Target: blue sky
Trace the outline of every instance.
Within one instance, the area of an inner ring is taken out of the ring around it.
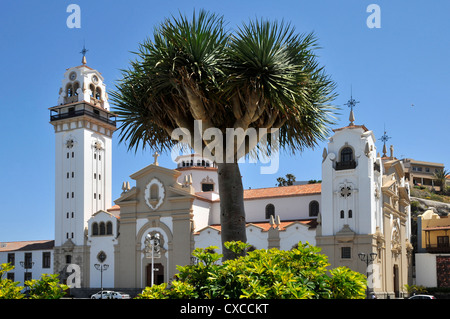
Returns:
[[[450,63],[449,17],[450,1],[315,0],[243,1],[190,1],[108,0],[35,1],[15,0],[2,3],[0,12],[1,74],[0,79],[1,115],[0,124],[0,241],[54,239],[54,133],[49,121],[49,107],[56,105],[63,74],[66,69],[81,64],[81,48],[86,44],[88,65],[100,71],[105,79],[108,90],[114,90],[116,81],[120,78],[120,69],[127,68],[139,43],[151,35],[154,27],[166,17],[179,12],[190,14],[195,9],[205,9],[223,15],[231,29],[255,17],[290,21],[300,33],[314,31],[322,48],[318,53],[320,62],[337,84],[338,97],[334,103],[343,107],[336,127],[347,125],[349,111],[345,104],[350,97],[351,86],[355,100],[360,102],[355,109],[356,124],[364,124],[380,139],[385,126],[396,156],[443,163],[450,169],[450,149],[448,140],[450,117]],[[294,156],[287,153],[282,153],[278,173],[270,175],[261,175],[259,164],[243,164],[241,168],[245,188],[271,187],[275,185],[277,177],[292,173],[298,180],[321,179],[321,156],[325,141],[313,149]],[[152,162],[151,151],[128,152],[126,146],[118,143],[117,133],[113,140],[113,200],[119,197],[122,181],[130,180],[129,175]],[[66,22],[70,14],[66,9],[71,3],[79,5],[81,12],[81,28],[68,28]],[[366,20],[371,13],[365,11],[370,4],[377,4],[381,10],[381,28],[368,28]],[[169,154],[163,154],[159,161],[162,166],[174,167]],[[378,151],[382,151],[382,141],[377,142]]]

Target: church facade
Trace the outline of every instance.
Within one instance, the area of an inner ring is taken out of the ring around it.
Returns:
[[[131,181],[124,181],[120,197],[112,201],[112,135],[116,128],[114,116],[110,109],[103,79],[99,72],[87,66],[84,56],[82,65],[68,69],[65,73],[57,106],[51,107],[51,123],[55,130],[55,222],[54,271],[66,280],[70,275],[71,265],[78,265],[80,271],[79,284],[81,288],[138,288],[171,281],[177,272],[176,266],[193,263],[191,252],[198,247],[217,246],[216,252],[221,253],[220,201],[217,170],[214,163],[195,154],[179,156],[173,168],[159,166],[157,154],[153,163],[130,175]],[[380,156],[376,151],[374,133],[362,125],[355,125],[352,110],[349,125],[335,130],[323,152],[322,183],[244,190],[248,243],[257,249],[276,248],[288,250],[301,242],[319,246],[328,257],[331,267],[345,266],[371,276],[370,289],[381,297],[399,297],[404,285],[409,284],[411,264],[409,190],[402,163],[393,156]]]

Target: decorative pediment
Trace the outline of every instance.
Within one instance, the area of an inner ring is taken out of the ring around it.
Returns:
[[[345,224],[342,229],[338,232],[336,233],[336,237],[337,241],[341,243],[345,243],[352,242],[354,239],[356,235],[356,233],[352,230],[350,228],[348,224]]]

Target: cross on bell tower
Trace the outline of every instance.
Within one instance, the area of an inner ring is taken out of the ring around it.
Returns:
[[[379,140],[383,141],[384,145],[383,146],[383,157],[384,157],[388,156],[386,155],[387,151],[386,146],[386,142],[390,139],[392,138],[388,136],[385,127],[384,129],[384,133]]]
[[[83,47],[82,51],[79,52],[82,54],[83,54],[82,60],[82,64],[85,65],[86,65],[87,61],[86,60],[86,54],[88,50],[84,47],[86,46],[84,44]]]
[[[355,119],[353,109],[359,101],[356,101],[352,96],[352,88],[351,91],[351,96],[347,103],[343,104],[346,105],[351,109],[349,118],[350,122],[349,126],[354,125],[354,123]]]

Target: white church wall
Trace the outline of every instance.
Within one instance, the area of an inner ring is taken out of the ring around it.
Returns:
[[[215,252],[220,254],[222,253],[221,240],[221,236],[219,231],[218,230],[211,227],[206,227],[198,232],[198,233],[194,235],[195,247],[196,248],[206,248],[212,246],[216,246]]]
[[[118,243],[117,236],[117,219],[109,213],[103,212],[99,212],[92,217],[88,222],[88,244],[90,247],[90,253],[89,264],[84,266],[88,266],[90,271],[90,278],[89,282],[91,288],[100,288],[102,283],[104,287],[114,288],[114,282],[115,262],[114,253],[115,247]],[[104,222],[106,228],[107,222],[112,222],[112,234],[105,234],[93,235],[93,224],[96,223],[99,225]],[[102,263],[108,265],[108,269],[102,272],[96,269],[95,265],[100,263],[98,257],[100,252],[105,252],[106,258]]]
[[[265,212],[267,204],[273,204],[275,208],[275,216],[280,216],[280,220],[290,220],[307,219],[311,218],[309,215],[309,205],[311,201],[315,201],[319,202],[319,211],[322,211],[321,206],[321,197],[319,193],[315,195],[295,196],[287,197],[277,197],[249,200],[245,200],[244,204],[247,222],[268,221],[271,219],[266,219]]]
[[[46,249],[42,250],[35,250],[13,251],[4,251],[0,252],[0,264],[8,263],[8,253],[14,253],[14,269],[8,272],[14,274],[14,281],[19,282],[18,286],[24,286],[25,268],[19,263],[25,261],[25,253],[31,253],[31,260],[33,263],[31,268],[27,269],[27,272],[31,273],[31,279],[39,279],[44,274],[53,274],[53,262],[54,258],[52,249]],[[50,267],[44,267],[43,258],[44,253],[50,253]],[[6,275],[3,276],[6,278]]]
[[[303,225],[296,223],[287,226],[284,231],[280,231],[280,250],[291,250],[293,246],[294,246],[300,242],[304,244],[308,243],[313,246],[317,245],[316,244],[316,238],[315,240],[316,230],[309,230],[308,226]]]
[[[247,243],[255,247],[255,249],[267,249],[268,247],[268,232],[263,230],[263,229],[254,225],[250,225],[246,227]]]
[[[432,254],[424,253],[415,254],[416,276],[416,285],[427,287],[437,287],[436,261],[436,255]]]
[[[194,231],[197,231],[209,225],[210,206],[211,206],[209,202],[197,199],[195,199],[192,206],[194,217],[193,215],[194,225]]]

